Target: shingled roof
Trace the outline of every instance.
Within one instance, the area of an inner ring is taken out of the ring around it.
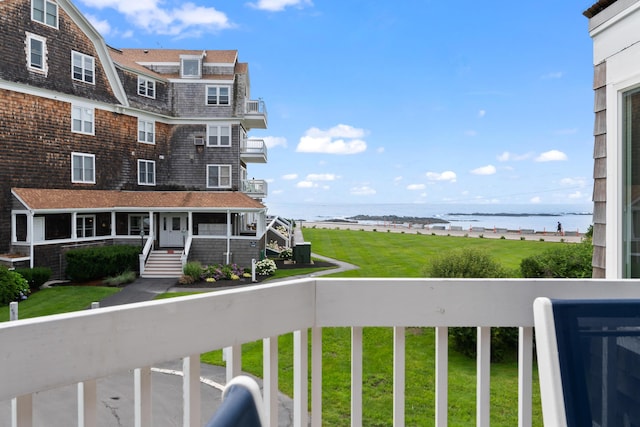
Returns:
[[[584,16],[590,19],[612,4],[616,2],[618,0],[599,0],[598,2],[585,11],[583,13]]]
[[[87,190],[42,189],[30,188],[13,188],[12,192],[31,210],[83,210],[94,209],[98,210],[111,209],[129,209],[133,208],[150,209],[190,209],[201,210],[208,208],[213,210],[221,209],[259,210],[266,207],[261,203],[240,192],[225,191],[221,192],[189,191],[133,191]]]

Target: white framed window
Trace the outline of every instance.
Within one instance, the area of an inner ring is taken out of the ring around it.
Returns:
[[[31,19],[49,26],[56,28],[58,28],[58,7],[56,3],[52,1],[48,0],[32,0],[31,5]]]
[[[47,74],[47,63],[46,59],[47,55],[46,38],[27,32],[26,45],[26,50],[27,66],[32,71]]]
[[[129,235],[141,235],[141,232],[148,237],[150,228],[150,224],[149,215],[130,214],[129,217]]]
[[[231,125],[226,124],[224,125],[217,124],[215,125],[209,125],[208,128],[207,145],[210,146],[227,147],[231,146]]]
[[[207,165],[207,188],[231,188],[231,165]]]
[[[81,238],[94,237],[96,233],[95,232],[95,215],[76,215],[76,237]]]
[[[155,185],[155,161],[148,160],[144,160],[138,159],[138,185]]]
[[[155,99],[155,81],[142,76],[138,76],[138,93],[139,95]]]
[[[74,105],[72,105],[72,132],[79,133],[94,135],[94,128],[95,118],[94,109],[92,108]]]
[[[72,50],[72,77],[74,80],[81,81],[92,84],[95,84],[95,61],[93,57],[88,55],[83,54]]]
[[[202,73],[201,72],[201,56],[181,56],[181,77],[186,78],[200,78]]]
[[[230,105],[230,88],[227,86],[207,86],[206,91],[206,101],[207,105]]]
[[[141,142],[153,144],[155,143],[155,122],[146,120],[139,118],[138,121],[138,142]]]
[[[95,155],[91,154],[74,152],[71,156],[72,160],[71,164],[72,170],[72,183],[86,183],[95,184]]]

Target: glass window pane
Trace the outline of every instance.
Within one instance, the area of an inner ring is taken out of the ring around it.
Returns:
[[[33,19],[40,22],[44,22],[44,0],[34,0],[33,3]]]
[[[626,278],[640,278],[640,148],[640,90],[635,90],[624,95],[623,134],[625,149],[625,187],[624,191],[625,199],[624,213],[625,211],[624,228],[625,275]]]
[[[224,87],[220,87],[222,88],[219,88],[220,98],[219,103],[222,105],[228,105],[229,103],[229,88]]]
[[[57,26],[57,7],[54,3],[47,2],[46,5],[46,24],[52,26]]]
[[[230,128],[228,127],[221,127],[220,130],[220,145],[229,146],[230,144]]]

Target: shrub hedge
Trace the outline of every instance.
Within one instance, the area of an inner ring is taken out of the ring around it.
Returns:
[[[72,280],[79,282],[100,279],[111,276],[116,276],[126,271],[138,271],[140,250],[139,246],[124,245],[114,245],[70,250],[66,254],[67,266],[65,272],[67,277]]]
[[[522,276],[526,278],[592,278],[592,261],[593,247],[590,241],[588,240],[578,244],[564,244],[545,251],[543,253],[526,258],[521,261],[520,268]]]
[[[10,270],[4,266],[0,266],[0,306],[8,305],[12,302],[26,299],[30,291],[28,281],[15,271]]]
[[[32,268],[17,268],[15,271],[19,273],[28,283],[31,290],[37,290],[45,283],[50,279],[52,273],[50,268],[44,267],[36,267]]]

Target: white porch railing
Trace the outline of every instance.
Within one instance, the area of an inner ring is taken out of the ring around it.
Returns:
[[[145,266],[146,262],[150,254],[153,249],[154,243],[154,237],[152,232],[147,237],[146,243],[145,243],[143,248],[141,254],[139,254],[139,267],[140,275],[144,274]]]
[[[185,384],[183,413],[192,414],[200,408],[200,396],[193,384],[199,381],[198,354],[215,349],[226,348],[227,376],[237,375],[240,370],[239,348],[242,343],[264,339],[264,400],[271,426],[277,426],[277,336],[294,332],[294,426],[308,426],[307,386],[308,368],[311,372],[311,425],[320,427],[322,423],[322,403],[322,327],[352,327],[351,354],[351,425],[362,426],[363,359],[362,329],[369,326],[394,327],[393,412],[394,425],[404,425],[404,384],[422,379],[405,377],[404,327],[436,327],[436,426],[447,426],[448,390],[447,328],[453,326],[478,326],[479,339],[477,366],[477,426],[488,426],[490,410],[489,387],[490,362],[489,331],[492,326],[520,326],[518,410],[520,426],[531,426],[533,301],[538,296],[581,299],[640,298],[640,287],[636,281],[577,280],[523,280],[361,279],[318,279],[308,278],[186,297],[113,307],[4,323],[0,324],[0,346],[3,350],[0,366],[0,403],[19,395],[21,403],[17,425],[29,425],[32,408],[30,397],[33,393],[136,369],[137,376],[148,375],[152,365],[182,358]],[[153,426],[150,413],[151,381],[136,380],[136,425]],[[199,426],[199,417],[184,416],[183,426]],[[308,355],[307,331],[311,331],[311,367],[307,365]],[[124,424],[132,425],[134,420],[125,420]]]

